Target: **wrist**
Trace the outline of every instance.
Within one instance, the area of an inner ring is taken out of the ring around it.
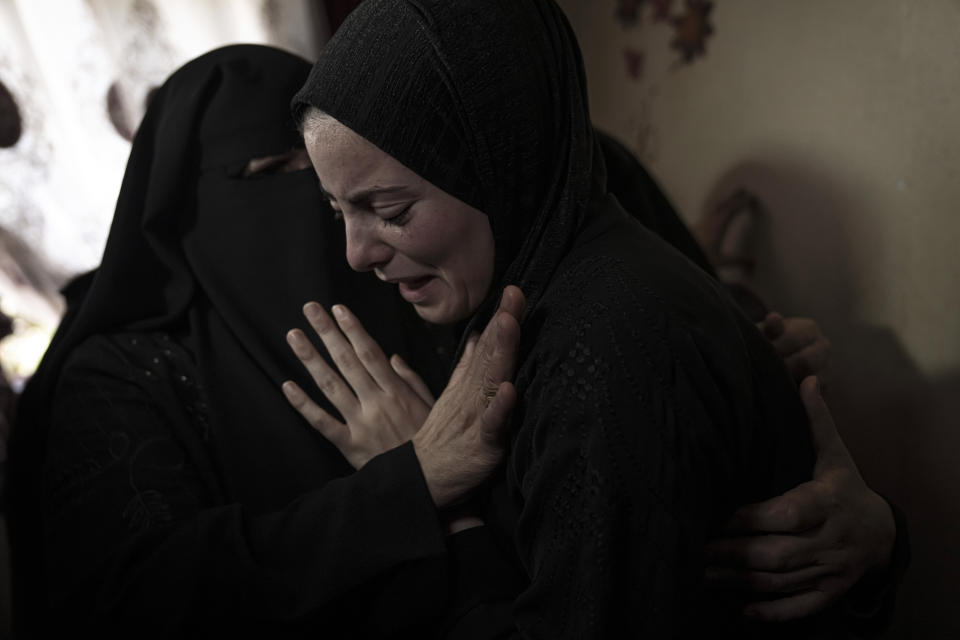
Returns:
[[[896,521],[890,504],[878,494],[874,493],[871,496],[874,502],[877,515],[877,521],[873,562],[870,569],[870,573],[883,573],[891,566],[894,547],[897,535]]]
[[[443,524],[447,535],[452,535],[462,531],[476,527],[483,526],[485,522],[471,503],[466,503],[457,505],[441,511],[441,520]]]
[[[485,522],[480,517],[472,515],[467,515],[445,520],[444,528],[446,535],[452,535],[468,529],[484,526]]]
[[[415,435],[412,441],[414,452],[418,460],[428,491],[435,506],[439,509],[443,509],[448,505],[450,501],[438,479],[438,474],[433,460],[428,448],[423,445]]]

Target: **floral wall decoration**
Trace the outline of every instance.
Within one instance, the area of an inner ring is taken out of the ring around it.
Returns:
[[[672,11],[673,0],[650,0],[653,8],[653,14],[652,18],[654,22],[660,22],[669,21],[671,17]]]
[[[615,15],[618,21],[625,27],[634,25],[639,19],[641,10],[644,0],[617,0],[616,7],[616,11]]]
[[[675,36],[670,45],[681,52],[685,63],[691,63],[695,57],[706,53],[706,39],[714,32],[709,20],[710,13],[713,7],[713,3],[702,0],[688,0],[685,13],[669,20],[675,31]]]
[[[686,0],[681,10],[675,10],[674,0],[617,0],[614,14],[615,18],[624,29],[635,27],[648,17],[652,23],[661,23],[672,28],[674,33],[669,46],[680,53],[680,64],[685,65],[691,64],[699,56],[706,55],[706,40],[715,32],[709,18],[715,3],[705,0]],[[644,52],[634,47],[625,47],[623,57],[627,74],[632,80],[639,80],[643,73]]]
[[[645,57],[643,51],[630,47],[626,47],[623,52],[627,71],[629,76],[634,80],[638,80],[642,76],[643,72]]]

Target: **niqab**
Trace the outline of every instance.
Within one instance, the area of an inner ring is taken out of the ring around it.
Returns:
[[[182,339],[192,350],[209,412],[211,439],[226,469],[211,470],[220,501],[241,503],[254,515],[284,506],[283,501],[353,470],[334,447],[306,424],[279,392],[282,381],[294,378],[305,390],[316,388],[285,342],[286,331],[298,325],[310,331],[300,312],[304,302],[315,299],[326,306],[346,300],[386,351],[410,358],[409,336],[424,336],[423,324],[388,286],[349,269],[344,259],[344,235],[317,189],[312,169],[242,178],[248,160],[287,152],[303,143],[289,115],[288,100],[306,78],[310,64],[296,56],[267,46],[237,45],[215,50],[182,67],[156,92],[134,140],[100,268],[74,280],[65,292],[70,306],[38,370],[25,389],[11,439],[6,492],[18,613],[34,605],[42,574],[37,562],[41,537],[39,480],[52,401],[60,372],[74,348],[96,333],[165,331]],[[429,381],[432,349],[417,361]],[[340,464],[317,465],[318,453]],[[332,411],[322,394],[314,398]]]

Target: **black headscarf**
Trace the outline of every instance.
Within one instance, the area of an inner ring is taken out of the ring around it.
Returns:
[[[520,285],[530,305],[535,305],[586,216],[591,195],[605,190],[604,168],[588,113],[585,78],[576,39],[562,11],[550,0],[366,0],[348,17],[324,50],[292,105],[298,119],[310,105],[326,112],[435,185],[488,215],[496,245],[495,283],[473,322],[483,322],[506,283]]]
[[[224,501],[240,501],[254,514],[283,506],[277,503],[353,470],[343,460],[340,469],[316,464],[317,452],[327,450],[325,458],[342,460],[332,445],[317,434],[289,406],[278,388],[284,379],[295,379],[307,390],[315,387],[284,341],[290,327],[305,326],[300,310],[306,300],[349,304],[387,351],[410,357],[408,342],[425,336],[423,324],[389,286],[349,269],[344,258],[344,235],[318,191],[312,170],[242,177],[249,160],[284,153],[303,143],[289,114],[289,97],[302,85],[310,64],[279,49],[241,44],[215,50],[181,67],[155,94],[135,138],[100,268],[75,280],[65,291],[70,306],[39,368],[24,390],[10,444],[7,495],[17,603],[23,608],[34,603],[30,591],[43,574],[37,561],[41,536],[39,480],[52,401],[60,372],[75,347],[96,333],[165,331],[181,337],[192,351],[209,406],[211,428],[220,458],[227,467],[219,475],[234,484],[221,487]],[[432,350],[418,347],[420,367],[429,379]]]

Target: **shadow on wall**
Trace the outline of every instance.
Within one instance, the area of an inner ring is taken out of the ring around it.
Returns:
[[[705,204],[705,212],[740,187],[754,194],[762,207],[756,230],[756,269],[753,285],[771,307],[787,315],[814,317],[835,347],[826,380],[828,400],[844,438],[867,482],[906,511],[912,543],[912,562],[900,594],[890,638],[960,638],[960,623],[954,613],[960,573],[960,549],[955,545],[960,533],[960,468],[955,459],[960,447],[960,429],[953,427],[960,412],[960,371],[930,379],[924,376],[891,328],[873,324],[857,317],[865,289],[857,284],[875,282],[880,237],[870,225],[870,211],[866,196],[869,187],[854,176],[818,171],[816,163],[785,153],[772,154],[733,166],[717,181]]]

